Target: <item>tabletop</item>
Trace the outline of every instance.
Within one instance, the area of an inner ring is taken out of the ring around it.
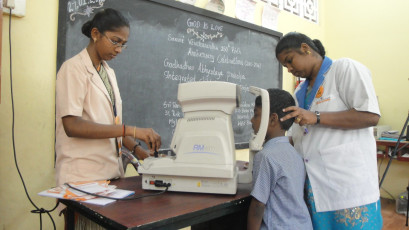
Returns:
[[[81,214],[97,223],[110,229],[147,229],[160,228],[166,226],[166,229],[177,229],[201,223],[217,218],[240,212],[247,210],[251,200],[251,183],[249,184],[239,184],[236,195],[213,194],[178,192],[167,192],[161,195],[145,197],[135,200],[117,201],[107,205],[101,206],[68,200],[61,200],[62,203],[72,210]],[[142,190],[142,177],[136,176],[134,177],[122,178],[111,182],[112,186],[116,184],[117,188],[135,191],[136,196],[159,193],[156,191]]]

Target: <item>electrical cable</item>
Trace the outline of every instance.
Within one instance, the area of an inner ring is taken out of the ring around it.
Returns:
[[[117,198],[106,196],[88,192],[77,188],[72,186],[68,183],[65,183],[68,187],[77,191],[90,195],[102,198],[110,199],[115,200],[134,200],[146,197],[155,196],[160,195],[168,191],[168,189],[170,186],[170,184],[168,183],[162,184],[164,185],[160,187],[165,187],[165,190],[162,191],[157,193],[141,195],[142,196],[135,196],[123,198]]]
[[[398,148],[404,132],[407,125],[409,121],[409,113],[408,116],[406,120],[402,130],[397,141],[394,149],[391,155],[387,166],[384,172],[381,180],[379,184],[379,188],[381,188],[382,184],[389,169],[391,163],[394,157],[396,156]]]
[[[397,201],[396,200],[390,192],[385,189],[386,188],[381,187],[381,189],[385,191],[391,198],[393,201]]]
[[[385,187],[380,187],[380,189],[384,190],[391,198],[391,199],[395,201],[396,200],[391,193],[384,188]],[[383,162],[384,158],[381,158],[381,160],[378,166],[378,180],[380,179],[380,175],[379,174],[381,166]]]
[[[11,95],[12,117],[12,143],[14,159],[15,165],[23,186],[26,195],[31,204],[35,207],[35,210],[32,210],[31,213],[35,213],[41,215],[39,216],[40,220],[40,229],[42,229],[42,214],[45,213],[47,214],[52,222],[54,229],[55,230],[56,228],[55,223],[50,213],[51,212],[55,210],[59,204],[59,201],[55,206],[55,207],[50,210],[47,210],[43,208],[38,208],[34,202],[33,202],[28,193],[23,177],[21,173],[18,165],[16,152],[15,149],[15,138],[14,131],[15,123],[14,102],[13,94],[12,73],[12,59],[11,32],[12,10],[13,9],[10,9],[9,16],[9,45],[10,49],[9,53],[10,57],[10,89]]]
[[[409,145],[409,142],[407,143],[398,149],[397,152],[401,151],[403,149],[407,146]],[[409,140],[408,139],[408,141],[409,141]]]

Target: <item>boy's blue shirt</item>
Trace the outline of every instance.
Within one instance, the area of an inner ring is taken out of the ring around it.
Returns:
[[[266,205],[263,218],[262,224],[260,229],[312,229],[312,226],[309,213],[305,203],[303,193],[306,174],[303,159],[289,142],[288,137],[283,136],[269,139],[264,145],[262,150],[256,154],[254,158],[253,177],[253,188],[251,195],[256,199]]]

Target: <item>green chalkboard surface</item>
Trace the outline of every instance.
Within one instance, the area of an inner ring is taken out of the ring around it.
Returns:
[[[66,60],[75,55],[88,45],[89,39],[81,33],[81,28],[84,23],[92,18],[95,13],[104,8],[114,8],[122,12],[129,20],[131,25],[128,46],[118,57],[108,63],[115,71],[117,77],[123,103],[123,119],[125,124],[154,128],[162,137],[162,149],[169,149],[177,119],[184,116],[177,102],[177,89],[179,83],[195,81],[226,81],[238,84],[242,87],[241,104],[232,116],[233,127],[237,148],[246,148],[252,131],[250,120],[253,114],[254,96],[248,92],[249,85],[264,88],[282,88],[282,70],[275,56],[275,47],[282,34],[229,17],[179,2],[168,0],[59,0],[59,18],[57,58],[57,69]]]

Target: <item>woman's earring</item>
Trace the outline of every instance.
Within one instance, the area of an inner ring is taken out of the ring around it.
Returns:
[[[308,50],[307,53],[309,56],[311,53],[311,51]]]

